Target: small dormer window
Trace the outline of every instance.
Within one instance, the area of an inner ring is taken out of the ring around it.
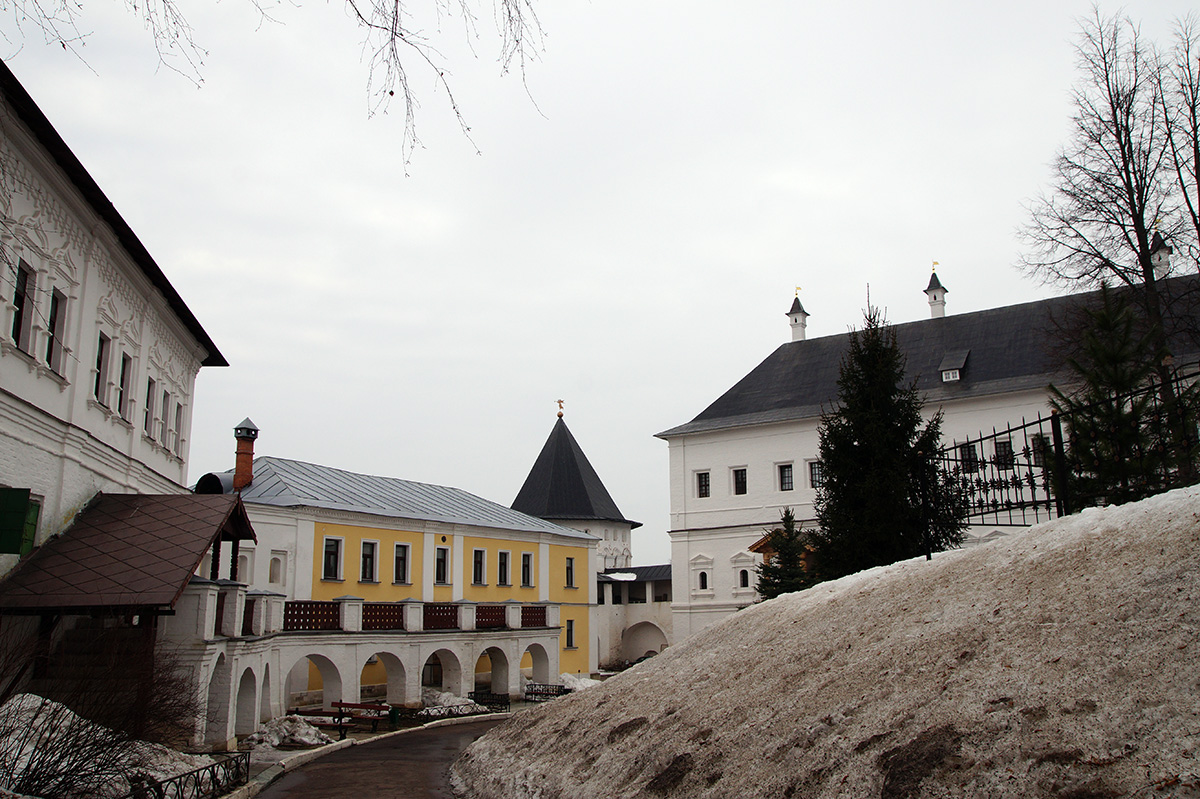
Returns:
[[[938,369],[943,383],[959,382],[962,378],[962,371],[966,366],[970,350],[956,350],[946,352],[939,365]]]

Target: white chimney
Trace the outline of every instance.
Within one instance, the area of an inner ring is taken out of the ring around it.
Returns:
[[[925,292],[929,299],[931,318],[943,318],[945,315],[945,296],[948,290],[943,287],[934,271]]]

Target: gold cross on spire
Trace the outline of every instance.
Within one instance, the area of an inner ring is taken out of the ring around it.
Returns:
[[[558,418],[563,418],[563,408],[564,400],[559,399],[556,400],[559,409],[557,414]]]

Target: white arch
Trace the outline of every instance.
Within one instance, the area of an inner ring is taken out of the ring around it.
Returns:
[[[234,730],[236,735],[248,735],[256,731],[257,727],[256,711],[259,705],[257,692],[258,687],[254,672],[248,666],[242,673],[237,690],[237,695],[235,707],[235,721]]]
[[[204,739],[206,744],[216,749],[225,749],[231,736],[230,713],[231,666],[222,652],[217,657],[212,669],[208,687],[206,707],[206,721]]]
[[[631,661],[650,653],[658,653],[667,646],[667,638],[663,631],[653,622],[644,621],[633,625],[623,631],[620,655],[622,659]]]
[[[325,708],[332,708],[332,702],[339,701],[358,701],[357,695],[350,699],[343,696],[343,678],[335,662],[327,655],[317,652],[309,651],[296,657],[283,673],[289,673],[306,659],[318,668],[322,681],[322,703]]]
[[[432,685],[444,691],[457,695],[461,695],[463,688],[462,660],[458,654],[449,648],[442,647],[429,654],[422,663],[423,683],[425,667],[431,665],[431,660],[437,664],[437,668],[431,671]]]
[[[537,683],[546,683],[550,682],[550,658],[545,648],[541,644],[533,643],[526,648],[522,654],[522,660],[525,653],[529,653],[532,661],[532,666],[531,681]]]

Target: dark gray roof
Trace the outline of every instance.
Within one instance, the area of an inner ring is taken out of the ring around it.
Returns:
[[[925,291],[926,292],[938,289],[942,289],[948,293],[948,289],[945,289],[940,282],[935,271],[931,275],[930,281]]]
[[[806,315],[809,315],[804,309],[797,295],[793,301],[792,305],[786,315],[790,316],[798,313]]]
[[[473,525],[533,533],[544,533],[595,541],[595,536],[522,513],[456,488],[385,477],[361,474],[309,463],[273,457],[259,457],[254,460],[254,480],[240,492],[246,505],[270,505],[282,507],[309,507],[358,512],[387,517]],[[218,475],[205,475],[197,484],[197,492],[231,488],[231,471]]]
[[[109,225],[121,245],[163,297],[171,309],[205,351],[201,361],[203,366],[229,366],[227,362],[204,329],[133,231],[4,62],[0,60],[0,91],[6,100],[99,217]]]
[[[663,564],[661,565],[643,566],[624,568],[614,568],[605,570],[597,575],[600,582],[621,582],[608,576],[614,574],[632,574],[636,575],[635,581],[659,581],[672,579],[671,564]]]
[[[924,400],[936,406],[944,401],[1041,388],[1056,380],[1062,381],[1063,354],[1056,349],[1057,325],[1096,294],[1088,293],[894,325],[898,343],[907,359],[907,379],[913,379]],[[841,361],[849,340],[849,333],[785,343],[690,422],[656,434],[663,439],[697,432],[818,417],[835,402]],[[1160,282],[1162,294],[1177,299],[1176,307],[1194,309],[1200,278],[1191,275]],[[969,352],[958,382],[941,383],[941,365]],[[1197,348],[1181,334],[1171,338],[1178,365],[1195,354]],[[1196,322],[1194,310],[1185,322]],[[1175,326],[1181,331],[1189,326],[1181,322]]]
[[[512,505],[514,509],[544,519],[573,520],[602,520],[626,523],[637,529],[641,524],[624,518],[599,477],[560,416]]]

